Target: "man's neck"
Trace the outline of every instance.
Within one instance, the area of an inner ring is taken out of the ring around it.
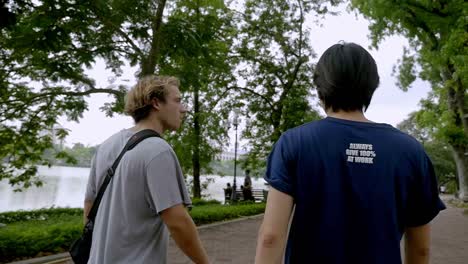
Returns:
[[[153,120],[150,117],[140,121],[133,127],[131,129],[136,132],[146,129],[150,129],[155,131],[159,133],[162,136],[165,130],[161,124],[158,120]]]
[[[340,110],[336,112],[330,110],[328,111],[327,112],[327,116],[335,118],[349,120],[353,121],[366,122],[373,122],[369,120],[368,120],[361,111],[350,111],[348,112]]]

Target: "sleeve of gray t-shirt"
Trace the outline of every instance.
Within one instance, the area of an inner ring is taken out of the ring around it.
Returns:
[[[186,206],[192,204],[186,188],[182,172],[177,158],[175,154],[172,150],[167,150],[160,153],[147,164],[146,175],[147,190],[146,197],[150,207],[158,214],[167,209],[182,203]]]
[[[95,198],[97,194],[96,179],[96,161],[97,151],[96,153],[93,157],[91,163],[90,173],[88,179],[86,190],[85,199],[85,201],[91,202],[94,201]]]

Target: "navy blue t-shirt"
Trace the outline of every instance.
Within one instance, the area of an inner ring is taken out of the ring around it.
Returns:
[[[330,264],[353,263],[366,264],[370,263],[389,264],[401,263],[400,248],[400,241],[406,227],[412,227],[427,224],[445,207],[438,195],[437,181],[432,164],[421,145],[414,138],[386,124],[359,122],[328,117],[319,121],[311,122],[287,131],[283,134],[275,145],[268,159],[267,170],[265,180],[274,188],[293,197],[295,205],[295,209],[286,248],[285,263],[325,263]]]

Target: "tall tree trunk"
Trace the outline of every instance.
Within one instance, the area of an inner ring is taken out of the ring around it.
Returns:
[[[198,86],[194,86],[194,110],[193,131],[195,140],[193,154],[192,158],[193,168],[193,194],[195,198],[201,198],[200,177],[200,146],[201,132],[199,116],[200,107]]]
[[[459,189],[459,198],[468,203],[468,147],[466,146],[452,146],[453,155],[456,163],[458,177]]]
[[[157,6],[158,6],[156,12],[154,19],[152,22],[152,34],[151,47],[148,56],[142,60],[141,67],[140,78],[146,75],[155,74],[157,64],[159,57],[161,33],[161,29],[164,7],[165,9],[166,0],[159,0]]]
[[[466,89],[463,85],[460,79],[458,79],[456,83],[457,85],[457,90],[455,93],[455,99],[457,107],[458,110],[461,118],[461,122],[463,126],[463,129],[465,133],[465,136],[468,137],[468,106],[466,102],[466,95],[467,97]]]
[[[194,109],[193,132],[195,141],[194,142],[194,148],[192,160],[193,168],[193,196],[196,198],[201,198],[201,194],[200,171],[200,148],[201,136],[200,117],[199,112],[200,112],[199,89],[199,85],[193,84],[194,92],[194,103],[193,101]],[[197,1],[196,16],[197,14],[197,21],[200,21],[200,3],[201,2]]]
[[[459,186],[459,198],[467,202],[468,202],[468,146],[464,143],[468,137],[468,129],[466,108],[465,101],[465,90],[460,80],[458,81],[452,86],[448,87],[447,100],[448,107],[454,118],[456,126],[462,128],[465,136],[465,140],[456,139],[451,144],[457,169],[457,175]],[[451,79],[451,77],[455,71],[453,64],[448,63],[447,71],[444,72],[443,76],[446,82]]]

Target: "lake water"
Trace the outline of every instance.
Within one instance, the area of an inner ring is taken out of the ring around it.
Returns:
[[[83,207],[83,203],[89,171],[89,168],[80,168],[55,166],[50,168],[39,166],[38,173],[45,184],[41,187],[32,187],[22,192],[14,192],[12,187],[5,181],[0,181],[0,212],[22,210],[26,210],[55,207]],[[229,181],[232,186],[233,176],[201,175],[201,183],[205,182],[209,179],[214,179],[208,186],[207,190],[203,190],[203,195],[207,195],[209,198],[224,202],[224,193],[223,189]],[[263,179],[252,178],[252,184],[254,189],[268,189]],[[244,176],[237,176],[236,179],[238,187],[244,182]]]

